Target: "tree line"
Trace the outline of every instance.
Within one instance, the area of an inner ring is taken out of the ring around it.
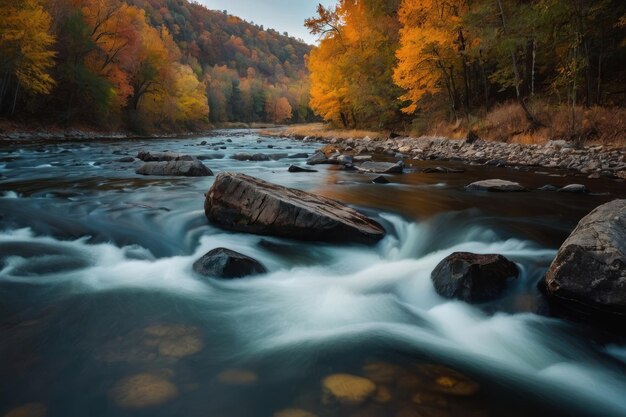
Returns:
[[[312,117],[308,107],[308,86],[306,80],[305,56],[310,47],[294,39],[261,28],[220,12],[211,11],[200,5],[178,0],[0,0],[0,116],[29,120],[35,118],[69,125],[83,123],[104,127],[127,127],[142,131],[169,128],[199,128],[211,122],[244,121],[299,121]]]
[[[326,8],[319,4],[317,16],[307,20],[306,25],[313,34],[319,35],[320,44],[311,54],[309,64],[311,75],[311,104],[313,109],[326,120],[343,127],[390,128],[430,115],[444,115],[449,121],[470,119],[473,114],[502,102],[515,101],[531,124],[541,127],[542,121],[534,114],[531,104],[538,100],[556,106],[567,106],[574,110],[578,106],[623,106],[626,102],[626,3],[619,0],[341,0],[335,7]]]

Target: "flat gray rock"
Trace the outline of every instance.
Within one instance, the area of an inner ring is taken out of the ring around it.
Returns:
[[[466,191],[477,191],[500,192],[517,192],[526,191],[526,189],[518,183],[504,180],[496,179],[489,179],[475,182],[465,187]]]
[[[176,161],[192,161],[196,159],[194,156],[171,152],[162,152],[142,151],[138,153],[137,158],[145,162],[153,162]]]
[[[386,174],[399,174],[403,173],[404,166],[403,162],[392,163],[388,162],[375,162],[367,161],[358,166],[358,170],[364,172]]]

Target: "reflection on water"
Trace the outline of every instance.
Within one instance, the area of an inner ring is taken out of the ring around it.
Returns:
[[[602,195],[580,196],[536,192],[516,195],[464,193],[463,186],[477,178],[497,177],[519,181],[530,188],[548,183],[564,184],[572,179],[473,166],[464,174],[412,174],[390,177],[392,185],[371,185],[369,176],[323,167],[315,174],[288,174],[286,168],[296,161],[237,162],[227,156],[245,150],[269,153],[313,152],[315,145],[276,139],[272,150],[249,131],[220,133],[201,148],[200,140],[41,144],[1,149],[0,212],[0,414],[12,417],[55,416],[217,416],[229,417],[394,416],[617,416],[626,414],[626,343],[617,337],[592,334],[585,329],[538,314],[546,308],[535,287],[563,239],[579,219],[594,206],[620,195],[623,183],[588,180],[588,187]],[[213,171],[240,171],[278,183],[305,189],[356,205],[378,219],[391,233],[376,247],[306,243],[221,231],[207,224],[203,214],[203,197],[213,178],[136,178],[133,164],[116,162],[123,156],[136,154],[139,149],[179,151],[208,158],[219,152],[227,158],[205,160]],[[518,264],[522,275],[499,301],[478,306],[448,301],[435,295],[429,273],[442,258],[455,251],[503,254]],[[214,247],[227,247],[258,259],[271,271],[263,276],[227,282],[203,279],[192,272],[192,262]],[[226,143],[228,150],[214,150],[214,143]]]

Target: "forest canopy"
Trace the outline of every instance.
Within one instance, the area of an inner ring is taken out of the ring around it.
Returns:
[[[317,16],[308,19],[305,24],[313,34],[319,35],[320,46],[312,51],[309,63],[311,75],[311,105],[315,112],[334,125],[346,128],[363,127],[380,129],[399,126],[425,118],[446,118],[451,121],[469,119],[479,112],[506,102],[515,102],[531,125],[539,126],[543,123],[533,112],[533,103],[572,108],[572,115],[579,106],[623,106],[626,102],[626,2],[617,0],[339,0],[335,7],[318,6]]]
[[[212,11],[199,4],[181,0],[0,0],[0,115],[51,120],[69,125],[83,123],[104,127],[125,126],[139,131],[169,128],[191,128],[222,122],[296,122],[310,120],[313,116],[309,109],[309,86],[305,61],[311,46],[286,35],[249,23],[220,11]]]

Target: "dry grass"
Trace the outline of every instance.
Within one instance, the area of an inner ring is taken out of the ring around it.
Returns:
[[[484,139],[515,143],[534,144],[541,144],[551,140],[564,140],[573,141],[580,145],[585,144],[602,144],[620,147],[626,146],[626,109],[622,108],[596,107],[586,108],[580,106],[575,109],[573,125],[571,108],[564,106],[551,106],[542,102],[534,102],[530,107],[531,111],[543,126],[539,127],[534,127],[518,104],[513,101],[496,106],[481,118],[472,123],[472,128]]]
[[[359,139],[367,136],[373,139],[383,139],[389,137],[389,132],[379,132],[364,130],[346,130],[334,129],[322,123],[305,124],[296,125],[278,128],[261,130],[260,134],[271,136],[283,136],[306,137],[308,136],[327,139],[337,138],[342,139]]]

